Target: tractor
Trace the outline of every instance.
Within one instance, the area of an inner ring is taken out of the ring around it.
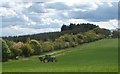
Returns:
[[[40,61],[45,63],[50,62],[57,62],[56,58],[50,55],[46,55],[44,56],[38,57]]]

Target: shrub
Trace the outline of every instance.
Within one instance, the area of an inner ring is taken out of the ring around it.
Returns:
[[[22,54],[22,50],[18,48],[12,47],[9,49],[11,50],[11,54],[10,57],[14,59],[18,56],[20,56]]]
[[[8,61],[8,57],[11,51],[10,50],[6,42],[2,39],[0,39],[0,41],[2,44],[2,50],[1,48],[2,52],[2,60],[3,62]]]
[[[24,45],[24,43],[20,42],[17,43],[13,42],[11,43],[14,44],[10,46],[11,53],[10,56],[11,59],[14,59],[18,56],[22,55],[22,49],[21,49]]]
[[[34,54],[37,55],[38,55],[42,52],[40,43],[36,40],[32,40],[29,42],[31,47],[32,47],[33,50],[34,48]]]
[[[22,51],[22,54],[26,57],[30,57],[31,54],[33,54],[34,50],[32,49],[28,43],[25,43],[27,44],[23,44],[25,45],[21,47]]]
[[[109,37],[110,33],[111,33],[110,30],[102,28],[97,28],[93,30],[97,33],[95,34],[101,34],[105,36],[103,37]]]
[[[78,39],[77,35],[73,35],[71,36],[72,38],[72,43],[73,41],[75,46],[79,44],[78,43],[79,37]]]
[[[47,42],[43,42],[42,47],[43,52],[47,52],[52,51],[54,50],[54,46],[52,41],[45,41]]]
[[[112,38],[116,38],[120,37],[120,32],[118,31],[113,31],[112,34]]]
[[[64,36],[60,36],[62,37],[57,38],[54,43],[54,48],[57,49],[62,49],[66,48],[66,42],[64,40]]]
[[[87,32],[86,33],[85,31],[84,36],[86,36],[86,42],[90,42],[95,40],[97,36],[95,32],[92,30]]]
[[[74,42],[70,42],[69,45],[70,43],[70,47],[75,47],[77,44]]]
[[[5,40],[8,46],[10,47],[14,45],[15,44],[17,44],[13,41]]]

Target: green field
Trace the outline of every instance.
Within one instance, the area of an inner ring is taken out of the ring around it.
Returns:
[[[98,41],[82,45],[78,46],[74,48],[67,49],[65,50],[69,50],[72,52],[65,52],[60,55],[56,57],[58,61],[59,62],[53,63],[44,63],[40,62],[36,56],[35,56],[28,58],[18,60],[14,60],[7,62],[3,63],[3,72],[118,72],[118,40],[116,39],[105,39]]]

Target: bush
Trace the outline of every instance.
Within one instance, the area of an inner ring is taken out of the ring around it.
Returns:
[[[4,40],[0,39],[0,41],[2,44],[2,60],[3,62],[8,61],[8,57],[11,51],[10,50],[7,44]]]
[[[86,36],[86,42],[91,42],[95,40],[97,36],[97,34],[92,30],[87,32],[86,33],[85,31],[84,36]]]
[[[19,42],[17,43],[13,42],[12,44],[14,44],[10,46],[11,53],[10,56],[11,59],[14,59],[18,56],[22,55],[22,49],[21,48],[25,45],[21,42]]]
[[[21,47],[22,51],[22,54],[26,57],[30,57],[31,54],[33,54],[34,50],[32,49],[28,43],[25,43],[27,44],[23,44],[25,45]]]
[[[111,34],[110,30],[102,28],[97,28],[93,30],[97,33],[95,34],[101,34],[105,36],[103,37],[109,37],[110,33]]]
[[[66,42],[70,42],[74,39],[72,39],[72,35],[65,34],[64,36],[63,34],[63,40]]]
[[[113,31],[112,34],[112,38],[119,38],[120,36],[120,32],[118,31]]]
[[[37,55],[38,55],[42,52],[40,43],[36,40],[32,40],[29,42],[31,47],[32,47],[33,50],[34,48],[34,54]]]
[[[70,42],[69,45],[70,43],[70,47],[74,47],[78,45],[74,42]]]
[[[9,48],[11,49],[11,53],[10,58],[15,59],[16,57],[21,55],[22,54],[22,50],[18,48],[13,47]]]
[[[54,46],[52,41],[45,41],[47,42],[43,42],[42,47],[43,52],[47,52],[52,51],[54,50]]]
[[[71,35],[72,39],[71,43],[72,41],[74,46],[75,46],[79,44],[79,42],[78,44],[79,38],[78,39],[77,35],[72,35],[72,37]]]
[[[61,43],[60,43],[56,41],[54,43],[54,49],[57,50],[61,49],[62,48],[61,45],[62,47]]]
[[[62,37],[57,38],[54,43],[54,48],[57,49],[62,49],[66,48],[66,42],[64,40],[64,36],[60,36]]]
[[[17,44],[13,41],[5,40],[8,46],[10,47],[14,45],[15,44]]]

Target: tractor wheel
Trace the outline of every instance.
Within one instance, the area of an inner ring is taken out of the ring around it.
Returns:
[[[47,63],[49,61],[46,59],[45,58],[44,63]]]
[[[55,61],[56,62],[57,62],[56,58]]]
[[[56,62],[54,59],[53,62]]]
[[[51,60],[54,62],[56,62],[56,59]]]

